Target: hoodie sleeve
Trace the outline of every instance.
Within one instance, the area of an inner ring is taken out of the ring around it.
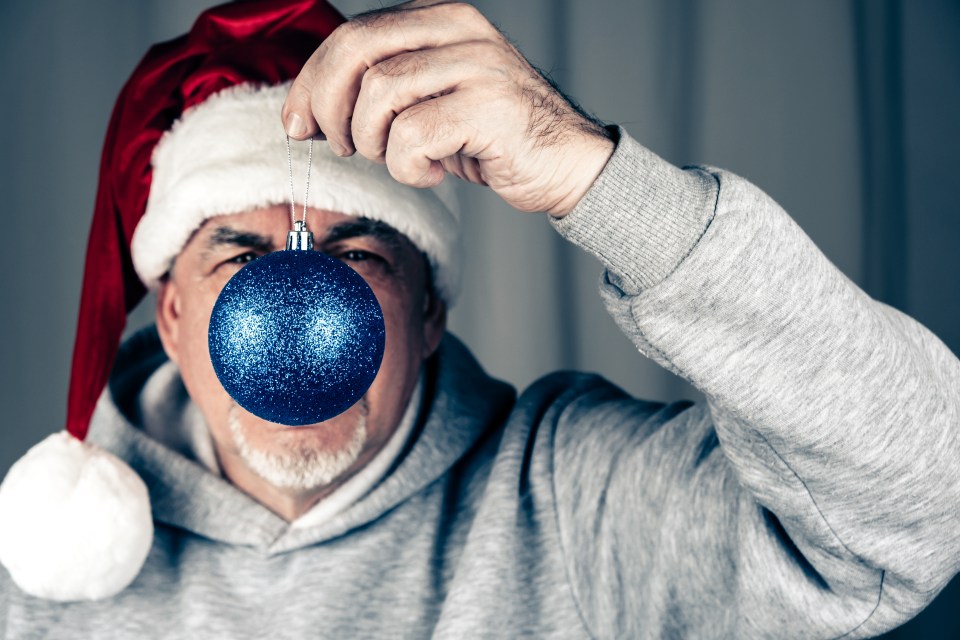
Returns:
[[[621,400],[584,396],[569,404],[555,429],[555,479],[561,534],[571,554],[569,571],[587,623],[599,637],[627,633],[657,637],[869,637],[904,622],[934,598],[960,566],[960,362],[935,336],[911,318],[870,298],[832,265],[780,207],[751,183],[727,172],[703,169],[681,170],[661,160],[621,131],[616,151],[596,183],[573,212],[553,224],[564,237],[598,257],[606,267],[600,287],[605,306],[640,352],[694,384],[707,398],[706,407],[667,407],[651,414]]]

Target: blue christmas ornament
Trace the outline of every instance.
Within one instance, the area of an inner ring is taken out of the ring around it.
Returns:
[[[293,426],[319,423],[342,413],[359,400],[373,382],[381,362],[386,341],[382,311],[374,295],[362,277],[340,261],[312,249],[312,236],[299,221],[288,242],[288,249],[267,254],[247,264],[232,277],[221,292],[213,310],[208,333],[209,349],[215,372],[224,388],[242,408],[268,421]]]

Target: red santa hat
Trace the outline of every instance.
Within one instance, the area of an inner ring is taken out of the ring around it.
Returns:
[[[0,559],[20,588],[31,595],[62,601],[105,598],[122,591],[138,574],[152,543],[152,521],[146,488],[138,476],[115,456],[84,442],[97,399],[106,385],[128,313],[157,284],[196,229],[208,218],[289,202],[286,146],[280,115],[288,84],[319,44],[344,20],[336,10],[321,0],[258,0],[224,5],[204,12],[187,35],[151,48],[121,92],[111,118],[102,156],[98,191],[88,246],[70,383],[66,430],[43,440],[14,465],[0,487]],[[457,209],[449,183],[430,190],[417,190],[394,182],[384,167],[361,158],[338,158],[323,143],[314,148],[309,206],[385,221],[409,238],[431,261],[437,290],[449,305],[455,297],[459,278]],[[306,166],[306,145],[293,145],[295,166]]]

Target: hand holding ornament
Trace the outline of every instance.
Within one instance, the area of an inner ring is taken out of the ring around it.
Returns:
[[[468,4],[417,0],[383,11],[366,14],[340,26],[316,50],[293,83],[281,114],[289,136],[300,140],[322,132],[337,155],[360,154],[373,161],[386,164],[393,178],[416,187],[434,187],[448,172],[475,184],[487,185],[513,207],[524,212],[544,211],[560,218],[574,208],[601,171],[615,148],[606,130],[574,107],[473,7]]]

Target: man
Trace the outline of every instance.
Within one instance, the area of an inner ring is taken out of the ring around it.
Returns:
[[[207,97],[173,129],[154,155],[150,202],[133,239],[133,260],[144,283],[158,279],[157,332],[140,335],[122,350],[91,428],[91,438],[131,463],[150,487],[156,531],[145,565],[131,585],[106,600],[65,604],[37,599],[4,581],[5,630],[9,636],[410,637],[869,637],[904,621],[927,603],[956,571],[960,540],[956,509],[960,362],[918,323],[869,299],[830,265],[779,207],[748,182],[721,171],[677,170],[619,131],[604,129],[578,113],[471,6],[419,1],[358,19],[334,30],[311,56],[289,90],[253,92],[246,100],[273,101],[289,135],[302,140],[321,131],[334,155],[328,169],[384,165],[400,184],[435,188],[446,172],[489,187],[518,210],[547,212],[558,232],[605,263],[600,296],[637,349],[704,390],[707,404],[666,406],[634,400],[595,376],[549,375],[519,395],[485,375],[462,345],[444,333],[445,306],[453,300],[453,259],[441,238],[449,207],[426,199],[417,224],[374,205],[360,215],[347,205],[312,207],[306,217],[320,248],[355,268],[373,288],[384,310],[388,338],[383,368],[364,400],[328,423],[293,430],[264,423],[235,405],[215,379],[204,342],[210,311],[220,289],[244,262],[282,246],[289,223],[282,200],[235,211],[193,211],[190,225],[169,222],[191,207],[183,181],[211,173],[190,168],[219,152],[218,146],[191,142],[221,122],[246,133],[245,117],[204,119],[244,89]],[[240,192],[209,187],[221,202]],[[411,192],[391,191],[402,204]]]

